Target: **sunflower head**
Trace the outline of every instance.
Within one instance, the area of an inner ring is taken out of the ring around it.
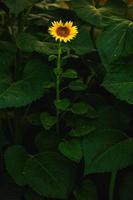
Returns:
[[[78,30],[77,26],[73,26],[73,22],[72,21],[68,21],[64,23],[60,20],[59,22],[57,21],[52,22],[52,26],[50,26],[48,30],[50,34],[54,37],[57,42],[58,39],[61,43],[62,41],[66,43],[67,42],[73,39],[78,34]]]

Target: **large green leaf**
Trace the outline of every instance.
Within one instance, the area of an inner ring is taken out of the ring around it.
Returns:
[[[32,1],[30,0],[4,0],[4,2],[8,7],[10,10],[10,12],[16,15],[17,15],[25,9],[31,6],[32,5]]]
[[[131,104],[133,104],[133,66],[124,64],[126,65],[121,64],[121,66],[117,66],[110,70],[111,71],[107,73],[104,80],[102,84],[107,90],[113,94],[118,98],[121,100],[124,100]]]
[[[109,8],[104,7],[98,8],[96,8],[93,4],[88,2],[87,0],[85,1],[80,0],[80,2],[79,0],[77,4],[77,1],[72,1],[73,8],[76,13],[78,16],[79,17],[86,22],[87,22],[98,27],[102,27],[107,25],[107,24],[110,19],[110,17],[109,19],[112,10]]]
[[[26,66],[24,72],[24,74],[22,79],[15,82],[12,82],[10,76],[4,73],[0,75],[0,108],[13,107],[18,107],[26,105],[36,100],[42,96],[44,92],[45,85],[46,85],[49,80],[50,82],[51,77],[51,73],[47,65],[40,62],[33,60],[35,61],[30,61]]]
[[[27,152],[25,150],[22,146],[18,145],[14,145],[14,146],[9,147],[5,153],[5,160],[6,168],[8,172],[13,178],[18,185],[22,186],[26,184],[25,179],[23,172],[24,167],[26,162],[28,158]]]
[[[109,129],[111,130],[97,131],[93,134],[89,134],[88,137],[84,138],[83,144],[85,163],[85,174],[91,173],[104,172],[110,172],[124,168],[132,164],[133,164],[133,158],[132,160],[133,150],[133,139],[129,138],[128,138],[121,132],[117,130]]]
[[[28,33],[22,33],[17,36],[17,45],[19,49],[20,47],[20,50],[27,52],[34,52],[34,51],[39,53],[48,54],[46,55],[57,54],[58,52],[58,45],[55,43],[51,43],[39,41],[36,37]]]
[[[39,194],[49,198],[56,198],[63,199],[67,198],[71,191],[75,183],[75,168],[73,164],[68,160],[67,160],[59,154],[54,152],[44,152],[46,153],[41,153],[35,156],[27,162],[26,166],[25,167],[24,172],[28,185],[30,186]]]
[[[107,70],[111,69],[109,64],[112,63],[120,58],[124,56],[128,56],[128,55],[133,53],[133,22],[132,22],[128,20],[120,20],[116,18],[116,20],[111,24],[109,26],[100,36],[97,41],[97,47],[103,62]]]

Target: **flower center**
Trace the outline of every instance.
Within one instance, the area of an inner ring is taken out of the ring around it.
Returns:
[[[67,37],[68,36],[70,32],[68,28],[66,27],[58,27],[56,31],[58,33],[56,34],[62,37]]]

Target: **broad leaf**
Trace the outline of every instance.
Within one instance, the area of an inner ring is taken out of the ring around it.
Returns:
[[[35,52],[33,51],[40,53],[49,55],[53,54],[57,54],[58,52],[57,47],[58,49],[58,45],[54,43],[43,42],[38,40],[36,37],[28,33],[22,33],[17,36],[17,45],[20,50],[27,52]]]
[[[12,82],[10,77],[6,74],[1,74],[0,77],[1,77],[0,84],[0,108],[13,107],[17,107],[24,106],[38,99],[43,95],[44,91],[45,84],[47,84],[47,82],[51,80],[51,73],[47,65],[37,61],[31,61],[25,66],[23,78],[22,79],[15,82]]]
[[[108,72],[102,84],[108,91],[115,95],[118,99],[127,101],[128,103],[133,104],[133,66],[131,65],[125,65],[121,64],[121,66],[117,66]]]
[[[46,153],[41,153],[35,156],[27,162],[24,172],[26,179],[27,182],[32,188],[34,190],[41,195],[42,195],[49,198],[58,198],[60,199],[67,198],[71,191],[75,183],[75,172],[76,174],[75,168],[72,163],[67,160],[59,154],[54,152],[44,152]]]
[[[85,174],[101,172],[109,172],[123,168],[133,163],[132,157],[133,153],[133,140],[131,139],[127,139],[127,137],[121,132],[117,130],[109,129],[108,130],[96,131],[93,133],[88,135],[83,141],[83,147],[85,163]]]
[[[97,47],[104,64],[108,72],[109,68],[110,70],[110,65],[108,64],[112,63],[120,58],[124,56],[128,56],[128,55],[132,54],[133,50],[133,22],[132,22],[128,20],[121,20],[115,19],[117,20],[113,22],[100,36],[97,41]]]

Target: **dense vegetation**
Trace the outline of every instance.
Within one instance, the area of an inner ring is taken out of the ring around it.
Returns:
[[[133,195],[132,189],[133,181],[133,140],[132,136],[133,124],[132,116],[133,92],[133,0],[43,0],[1,0],[0,3],[0,148],[1,152],[0,161],[0,196],[1,200],[42,200],[49,199],[84,200],[133,200]],[[70,42],[65,43],[61,42],[61,52],[59,52],[58,41],[55,41],[48,32],[51,22],[60,20],[65,21],[73,21],[74,25],[78,27],[79,32],[76,38]],[[58,86],[57,78],[61,82]]]

